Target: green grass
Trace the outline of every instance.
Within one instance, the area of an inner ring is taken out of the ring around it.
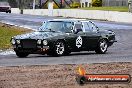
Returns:
[[[89,7],[85,8],[81,8],[79,9],[90,10],[98,10],[111,11],[115,11],[124,12],[128,12],[128,7]]]
[[[16,27],[7,25],[5,24],[0,24],[0,49],[6,49],[11,48],[11,44],[10,41],[11,37],[15,36],[16,35],[25,33],[30,31],[31,30],[27,30],[25,29]]]

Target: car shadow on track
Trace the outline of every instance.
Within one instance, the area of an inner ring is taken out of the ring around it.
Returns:
[[[106,55],[104,54],[97,54],[94,52],[75,52],[73,53],[72,53],[68,55],[60,56],[61,57],[68,57],[77,56],[81,56],[94,55]],[[42,55],[35,55],[34,57],[38,58],[41,57],[52,57],[53,58],[55,56]],[[30,58],[32,56],[27,57]],[[105,53],[108,54],[110,53]]]
[[[105,54],[96,54],[95,52],[91,52],[83,51],[81,52],[72,52],[72,53],[68,55],[60,56],[59,58],[63,58],[64,56],[64,58],[69,57],[67,58],[72,57],[74,57],[83,56],[81,57],[86,56],[100,56],[105,55],[112,54],[112,52],[108,52]],[[25,59],[28,58],[32,58],[30,59],[35,58],[37,59],[38,58],[57,58],[59,57],[51,56],[44,54],[46,55],[38,54],[30,54],[29,56],[25,57]],[[18,58],[20,58],[15,55],[12,56]],[[22,59],[24,59],[23,57]]]

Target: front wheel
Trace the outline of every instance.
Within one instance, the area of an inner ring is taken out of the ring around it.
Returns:
[[[27,57],[29,54],[28,53],[20,52],[16,52],[16,55],[21,58]]]
[[[103,40],[100,40],[96,49],[95,52],[99,54],[105,54],[107,50],[108,46],[107,41],[105,39],[101,39]]]
[[[65,55],[65,48],[66,50],[65,43],[62,41],[57,41],[52,52],[50,52],[49,56],[51,54],[53,56],[61,56]]]
[[[11,13],[11,10],[7,11],[10,13]]]

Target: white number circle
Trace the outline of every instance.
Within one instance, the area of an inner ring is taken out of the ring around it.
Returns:
[[[76,40],[76,45],[79,49],[82,45],[82,37],[78,36]]]

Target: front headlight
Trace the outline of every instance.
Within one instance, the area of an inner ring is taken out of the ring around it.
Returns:
[[[43,45],[47,45],[48,43],[48,41],[47,40],[43,40]]]
[[[20,44],[20,40],[16,40],[16,43],[19,44]]]
[[[38,39],[37,44],[41,44],[41,40],[39,40]]]
[[[15,39],[11,39],[11,43],[14,44],[16,43]]]

